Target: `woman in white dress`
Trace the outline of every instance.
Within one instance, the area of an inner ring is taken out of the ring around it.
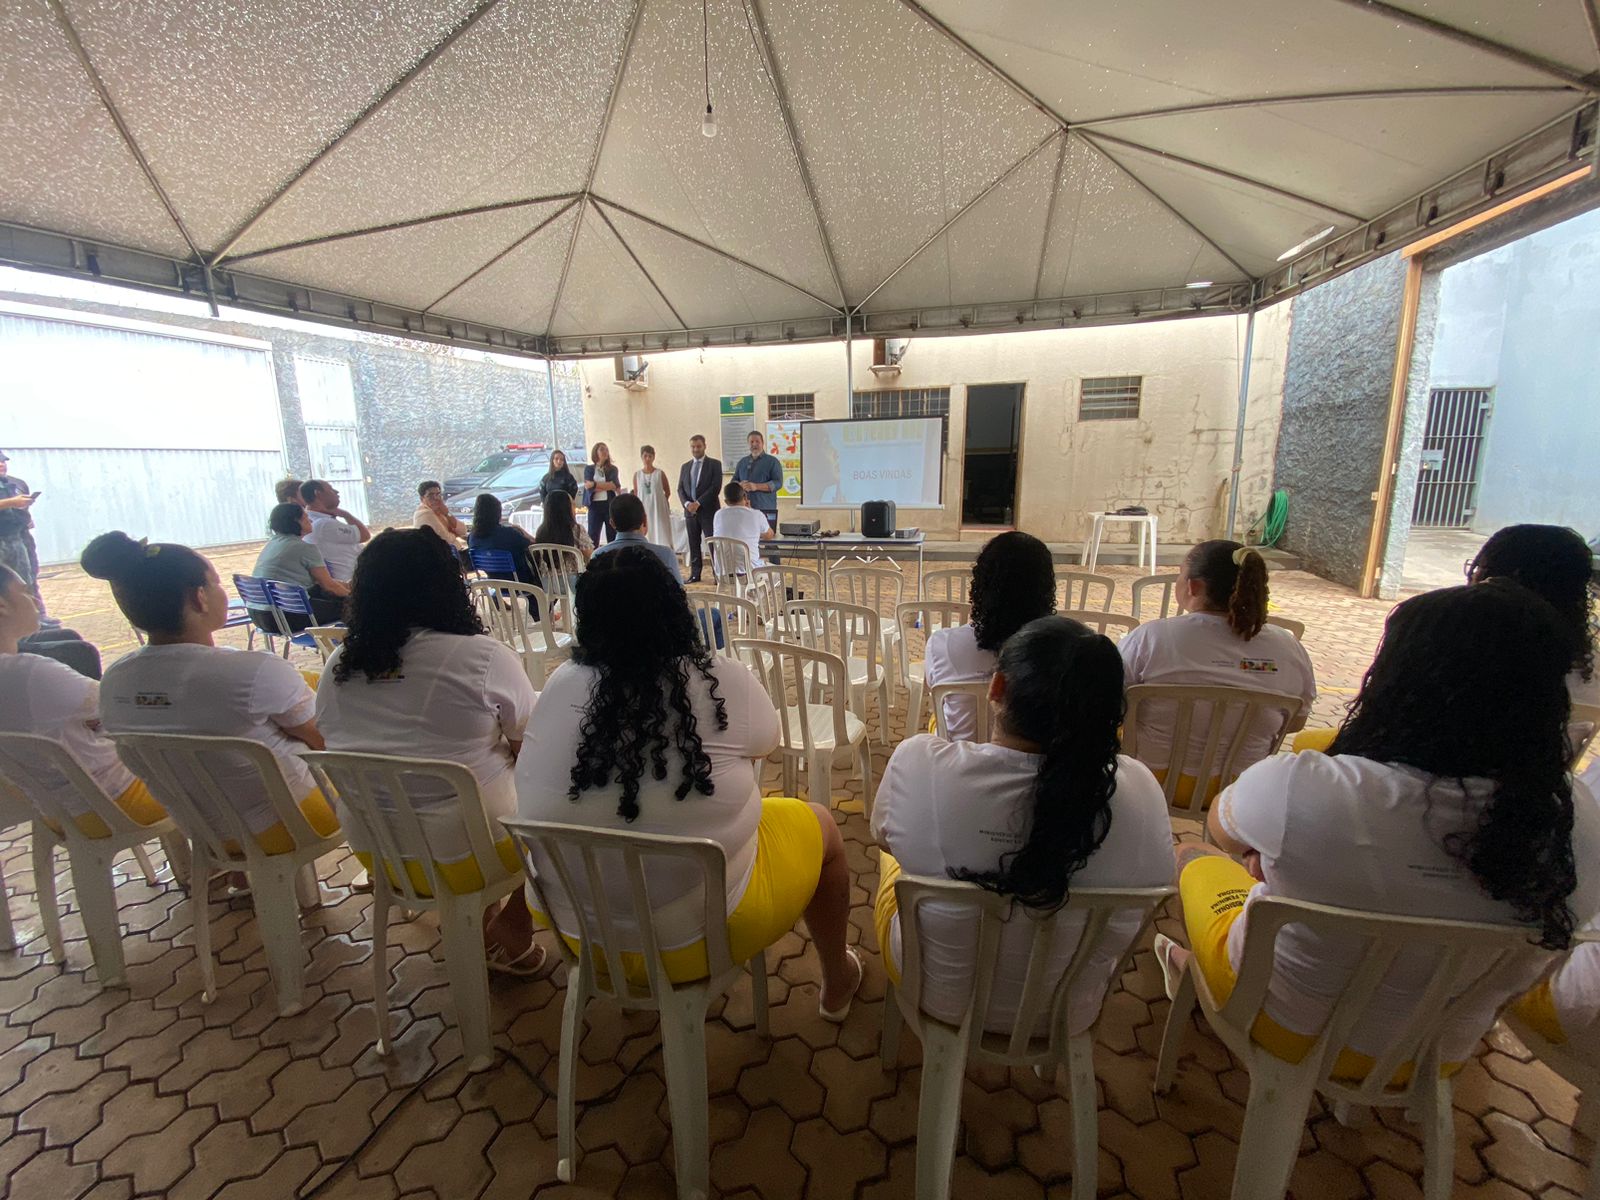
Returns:
[[[642,468],[635,472],[633,479],[633,493],[644,505],[646,516],[646,536],[649,541],[673,549],[673,530],[670,512],[671,489],[665,472],[655,466],[656,453],[653,446],[645,445],[640,448]]]

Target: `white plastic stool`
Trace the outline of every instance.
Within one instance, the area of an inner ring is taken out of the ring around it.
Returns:
[[[1105,524],[1113,522],[1131,523],[1137,526],[1139,550],[1138,565],[1143,566],[1146,560],[1146,546],[1148,545],[1148,569],[1153,574],[1157,569],[1158,533],[1157,518],[1154,513],[1138,514],[1123,514],[1099,512],[1090,512],[1092,524],[1091,533],[1084,546],[1083,565],[1090,573],[1097,569],[1099,552]]]

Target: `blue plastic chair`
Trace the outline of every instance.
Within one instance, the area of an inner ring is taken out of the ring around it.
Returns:
[[[315,624],[316,620],[308,592],[301,586],[287,584],[273,580],[262,580],[274,611],[277,615],[285,642],[283,656],[287,659],[290,645],[316,649],[317,644],[313,636],[305,632],[294,632],[287,617],[291,615],[301,615],[306,617],[310,623]]]
[[[246,619],[250,621],[252,629],[261,631],[269,653],[276,653],[275,636],[281,636],[286,624],[279,618],[268,593],[265,579],[235,573],[232,578],[237,593],[240,598]],[[279,635],[258,628],[252,616],[253,611],[266,614],[279,629]],[[253,649],[253,632],[248,644]],[[230,624],[233,619],[230,614]]]
[[[488,577],[511,580],[516,578],[515,561],[510,551],[489,549],[482,550],[474,549],[469,552],[475,570]]]

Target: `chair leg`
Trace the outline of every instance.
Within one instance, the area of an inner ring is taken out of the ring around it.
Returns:
[[[908,694],[908,720],[906,731],[908,737],[923,732],[923,706],[924,688],[922,683],[914,678],[908,678],[907,686]]]
[[[1260,1051],[1247,1064],[1250,1076],[1250,1088],[1233,1181],[1232,1200],[1284,1200],[1300,1147],[1309,1105],[1314,1091],[1314,1075],[1306,1064],[1288,1064]]]
[[[482,907],[474,901],[479,897],[456,897],[440,895],[438,909],[446,970],[462,1039],[467,1071],[475,1073],[486,1069],[494,1062],[490,1026],[490,1002],[482,927]]]
[[[373,874],[372,941],[373,997],[377,1031],[377,1051],[380,1056],[387,1056],[392,1052],[391,1019],[389,1000],[390,982],[387,967],[387,930],[389,915],[390,897],[385,867],[380,863]]]
[[[887,750],[890,744],[890,724],[892,712],[890,683],[888,677],[884,676],[880,680],[878,688],[878,699],[880,744]]]
[[[1182,1040],[1188,1028],[1196,1002],[1195,985],[1191,973],[1192,965],[1184,971],[1177,994],[1172,1003],[1162,1037],[1153,1091],[1158,1095],[1166,1095],[1171,1089],[1175,1079]]]
[[[1449,1080],[1441,1078],[1435,1069],[1429,1079],[1421,1081],[1418,1087],[1418,1098],[1421,1111],[1424,1146],[1424,1200],[1448,1200],[1452,1192],[1455,1144],[1452,1098],[1453,1088]]]
[[[1068,1070],[1073,1133],[1074,1155],[1072,1177],[1072,1200],[1095,1200],[1097,1193],[1098,1149],[1098,1126],[1097,1097],[1091,1037],[1087,1032],[1070,1037],[1068,1047]]]
[[[923,1047],[922,1077],[919,1104],[915,1193],[917,1200],[948,1200],[957,1134],[960,1123],[960,1103],[966,1064],[965,1045],[954,1031],[929,1021],[920,1031]]]
[[[709,1195],[709,1121],[706,1049],[704,1032],[706,1001],[704,988],[669,989],[661,998],[660,1025],[679,1200],[702,1200]]]
[[[323,897],[314,862],[306,862],[295,875],[294,884],[297,904],[302,909],[321,908]]]
[[[101,987],[120,987],[125,983],[126,973],[111,860],[88,850],[79,851],[69,842],[68,851],[75,893]]]
[[[575,1098],[578,1046],[581,1039],[584,1010],[588,996],[588,982],[585,968],[580,965],[569,966],[563,1012],[557,1090],[558,1157],[557,1174],[560,1182],[573,1183],[580,1150],[575,1137]]]
[[[59,901],[57,895],[54,854],[56,843],[54,836],[42,822],[37,820],[32,823],[33,865],[37,902],[47,941],[51,954],[58,966],[65,966],[66,959],[60,921]]]
[[[16,942],[14,928],[9,909],[9,896],[6,886],[2,869],[0,869],[0,951],[11,951],[16,949]]]
[[[781,759],[781,783],[783,791],[783,795],[792,797],[798,796],[798,766],[796,757],[785,752]]]
[[[893,982],[886,982],[886,992],[884,1004],[883,1025],[880,1041],[880,1061],[884,1070],[893,1070],[897,1064],[902,1020]]]
[[[192,877],[192,858],[188,841],[180,833],[173,832],[161,835],[160,842],[174,880],[179,886],[187,888],[190,884]]]
[[[863,787],[863,808],[870,821],[874,797],[870,741],[864,735],[858,750],[858,767]]]
[[[190,909],[197,956],[202,976],[202,1003],[211,1004],[216,998],[215,960],[211,950],[210,913],[208,895],[211,872],[210,851],[204,840],[197,840],[193,846],[188,904]]]
[[[762,1038],[770,1038],[767,965],[764,950],[758,952],[749,960],[748,967],[751,975],[753,1011],[756,1031]]]
[[[812,803],[832,808],[833,800],[831,788],[833,752],[820,750],[813,748],[807,756],[808,784],[807,800]]]
[[[251,872],[250,884],[253,892],[256,917],[268,963],[269,973],[275,985],[280,1016],[288,1017],[302,1011],[304,1004],[304,963],[305,955],[295,884],[296,866],[286,862],[281,866],[270,862]]]
[[[146,883],[153,888],[157,883],[156,873],[145,845],[141,843],[132,847],[134,857],[139,866]]]

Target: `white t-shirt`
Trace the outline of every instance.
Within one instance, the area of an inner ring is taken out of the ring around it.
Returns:
[[[345,647],[336,648],[324,669],[316,696],[316,720],[330,750],[383,754],[455,762],[469,768],[477,779],[487,807],[499,804],[491,819],[511,815],[515,804],[511,789],[494,786],[514,765],[508,742],[521,740],[538,697],[517,654],[489,636],[457,634],[414,628],[400,650],[401,668],[394,676],[370,681],[359,671],[341,684],[333,674]],[[434,860],[449,863],[465,858],[472,853],[451,792],[423,784],[413,797]],[[491,823],[490,834],[497,839],[504,833]],[[339,803],[341,821],[347,820],[343,803]]]
[[[312,523],[312,531],[302,539],[316,546],[322,554],[329,573],[335,581],[348,582],[352,577],[355,563],[362,545],[361,531],[354,525],[335,517],[308,509],[307,513]]]
[[[1127,633],[1119,643],[1128,685],[1149,684],[1224,686],[1269,691],[1300,699],[1302,714],[1308,711],[1317,694],[1313,667],[1303,647],[1288,630],[1268,624],[1248,642],[1233,632],[1222,614],[1188,613],[1147,623]],[[1172,726],[1176,718],[1175,705],[1167,702],[1141,706],[1137,729],[1136,753],[1140,760],[1158,771],[1170,765]],[[1258,715],[1235,764],[1240,770],[1267,756],[1281,717],[1268,711]],[[1196,765],[1203,754],[1209,729],[1209,705],[1196,705],[1186,761]],[[1231,739],[1240,718],[1236,710],[1225,723],[1224,737]]]
[[[771,530],[764,514],[752,508],[741,505],[720,508],[715,514],[713,522],[713,536],[737,538],[748,544],[753,569],[766,565],[760,555],[760,543],[762,536]]]
[[[29,653],[0,654],[0,731],[46,736],[64,745],[92,779],[113,800],[134,783],[136,779],[117,756],[114,744],[100,732],[99,684],[56,660]],[[85,814],[90,809],[63,775],[47,768],[42,760],[33,764],[28,783],[74,816]]]
[[[308,748],[282,731],[306,723],[314,717],[315,696],[298,670],[281,658],[268,653],[190,644],[148,645],[127,654],[106,670],[100,688],[100,712],[105,733],[163,733],[242,737],[259,742],[272,751],[287,782],[290,796],[298,802],[316,789],[316,783],[298,754]],[[236,779],[228,793],[252,834],[271,828],[278,820],[251,766],[230,754],[213,769],[219,780]]]
[[[754,866],[761,807],[758,770],[754,762],[777,748],[780,736],[779,718],[760,682],[745,665],[719,656],[710,668],[726,707],[727,730],[718,730],[709,685],[691,667],[688,689],[700,739],[711,763],[713,795],[691,791],[681,802],[674,794],[682,777],[681,759],[669,744],[667,779],[655,780],[647,769],[638,791],[639,816],[630,824],[617,814],[622,788],[615,778],[604,788],[584,790],[575,803],[567,798],[581,736],[579,728],[599,673],[574,662],[563,663],[547,680],[515,769],[519,816],[581,827],[711,838],[722,846],[726,859],[726,910],[731,913],[745,893]],[[663,949],[683,947],[703,937],[703,900],[693,869],[666,860],[646,860],[647,881]],[[632,910],[629,886],[619,858],[601,864],[623,948],[638,949],[637,928],[621,917]],[[557,924],[570,935],[577,932],[577,920],[556,901],[559,886],[551,886]],[[552,880],[554,871],[536,859],[536,866]],[[666,728],[670,739],[674,717],[669,713]]]
[[[946,683],[984,681],[992,676],[997,666],[997,654],[978,647],[974,628],[969,624],[936,630],[927,637],[925,654],[924,677],[927,688]],[[972,740],[977,732],[977,705],[971,697],[955,696],[945,700],[945,719],[949,739],[956,741]]]
[[[908,739],[895,749],[873,802],[872,832],[907,873],[944,878],[952,868],[991,870],[1026,841],[1040,757],[996,744],[948,741],[924,733]],[[1162,791],[1147,768],[1127,756],[1119,756],[1110,827],[1104,842],[1071,881],[1072,888],[1165,886],[1172,882],[1175,871],[1169,818]],[[924,1009],[942,1019],[956,1023],[976,952],[974,924],[953,915],[941,916],[930,906],[924,926]],[[1020,910],[1004,931],[985,1027],[1009,1032],[1026,977],[1033,924]],[[1097,1015],[1119,959],[1140,928],[1141,916],[1131,911],[1111,919],[1109,940],[1081,977],[1071,998],[1070,1021],[1073,1032],[1089,1028]],[[1066,918],[1051,957],[1052,968],[1065,972],[1076,949],[1083,918]],[[895,961],[903,963],[900,917],[896,916],[891,940]]]
[[[1227,950],[1236,968],[1242,955],[1250,907],[1259,897],[1275,895],[1376,913],[1494,923],[1515,922],[1510,906],[1491,898],[1463,864],[1444,850],[1445,837],[1477,828],[1477,814],[1491,784],[1470,779],[1465,793],[1456,781],[1432,777],[1419,770],[1346,755],[1332,757],[1309,751],[1267,759],[1251,768],[1214,803],[1223,828],[1232,837],[1259,851],[1265,881],[1252,887],[1244,912],[1231,928]],[[1291,924],[1279,934],[1276,966],[1265,1011],[1284,1028],[1313,1035],[1324,1025],[1332,1002],[1363,959],[1367,944],[1363,939],[1330,939]],[[1401,956],[1386,976],[1365,1019],[1352,1032],[1347,1044],[1361,1052],[1377,1057],[1408,1018],[1433,965],[1430,956]],[[1580,926],[1600,911],[1600,810],[1586,788],[1575,782],[1573,848],[1579,885],[1567,902]],[[1547,960],[1529,970],[1504,969],[1476,1007],[1447,1032],[1441,1048],[1446,1061],[1463,1061],[1507,998],[1520,994],[1537,980]],[[1477,981],[1468,976],[1460,990]]]

